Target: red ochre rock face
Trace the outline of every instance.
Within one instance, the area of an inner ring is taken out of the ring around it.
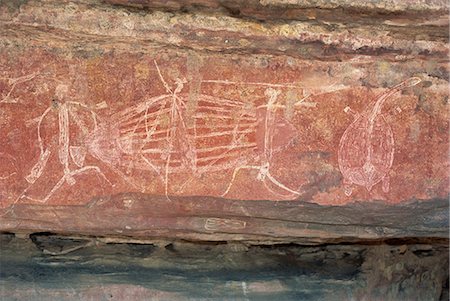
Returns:
[[[406,80],[378,96],[373,106],[361,115],[356,117],[355,121],[346,129],[340,141],[338,156],[340,169],[344,178],[345,192],[348,197],[352,192],[350,185],[354,183],[358,185],[363,186],[370,192],[374,185],[381,181],[382,183],[383,192],[389,192],[389,171],[393,164],[394,152],[394,140],[392,129],[381,114],[382,107],[385,101],[400,91],[406,88],[417,85],[422,80],[418,77],[414,77]]]
[[[210,196],[244,200],[299,200],[331,205],[336,205],[359,201],[381,200],[387,203],[397,203],[413,199],[441,198],[448,196],[448,125],[447,121],[448,81],[430,76],[422,68],[422,62],[379,62],[376,57],[360,57],[342,62],[302,60],[284,56],[221,55],[154,49],[142,54],[109,52],[78,56],[70,51],[55,51],[49,47],[9,51],[6,46],[0,53],[1,70],[0,89],[0,203],[3,208],[19,203],[36,204],[82,205],[97,197],[130,192],[170,196]]]

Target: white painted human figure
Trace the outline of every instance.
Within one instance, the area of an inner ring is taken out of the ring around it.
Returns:
[[[280,90],[276,90],[272,88],[267,88],[265,93],[268,98],[267,104],[257,108],[265,108],[264,129],[264,141],[262,153],[260,160],[260,165],[242,165],[237,167],[233,172],[233,174],[229,184],[222,196],[226,196],[229,192],[236,177],[239,171],[243,169],[253,169],[258,171],[256,179],[264,183],[264,186],[272,193],[276,195],[280,195],[280,192],[275,192],[272,188],[268,186],[266,180],[280,189],[284,192],[293,195],[300,195],[299,191],[290,188],[285,185],[272,176],[270,172],[270,164],[273,154],[274,122],[274,114],[278,108],[284,108],[284,105],[280,105],[276,103],[277,98],[281,92]]]
[[[25,178],[30,185],[25,190],[20,197],[30,199],[36,201],[45,203],[66,183],[71,186],[76,183],[75,177],[82,174],[92,172],[96,173],[107,182],[110,183],[98,166],[92,165],[84,165],[87,149],[85,145],[71,145],[70,140],[70,119],[74,120],[75,125],[86,135],[89,130],[73,107],[78,107],[85,110],[90,114],[93,126],[92,132],[97,129],[97,117],[95,112],[86,105],[76,101],[53,100],[51,105],[43,112],[44,113],[33,121],[37,121],[37,140],[39,148],[39,158],[28,174]],[[59,163],[62,165],[63,175],[44,196],[38,198],[29,196],[27,192],[38,179],[43,175],[49,159],[53,151],[54,146],[50,145],[45,145],[42,136],[42,123],[46,116],[53,111],[58,112],[58,138],[57,155]],[[63,90],[68,88],[61,85],[56,89]],[[71,162],[77,167],[73,169]]]
[[[377,97],[372,107],[368,107],[362,114],[355,114],[355,119],[346,130],[341,138],[338,153],[338,161],[340,170],[343,176],[344,191],[347,196],[352,195],[352,184],[360,185],[371,191],[373,186],[380,182],[382,183],[382,190],[387,194],[390,185],[389,174],[390,168],[392,167],[394,155],[394,138],[392,130],[382,114],[381,110],[386,100],[393,96],[398,92],[406,88],[417,85],[422,79],[413,77],[404,81],[383,93]],[[346,107],[344,111],[351,113],[350,107]]]
[[[271,192],[280,195],[267,185],[267,181],[290,195],[298,195],[297,191],[289,188],[270,174],[270,164],[273,154],[278,151],[273,145],[274,128],[285,126],[276,124],[275,112],[284,107],[276,102],[281,90],[267,89],[268,102],[259,107],[240,101],[232,100],[199,93],[196,107],[191,116],[187,116],[188,95],[182,91],[187,80],[178,78],[174,80],[176,87],[172,89],[165,79],[156,61],[154,62],[160,81],[167,93],[152,97],[134,106],[126,108],[111,115],[105,125],[100,125],[98,131],[92,134],[87,144],[89,152],[98,159],[108,164],[124,178],[142,192],[146,191],[147,183],[141,183],[132,176],[133,170],[152,171],[163,183],[166,196],[177,191],[170,191],[170,174],[190,173],[194,176],[186,181],[184,187],[194,177],[208,173],[233,169],[232,179],[223,195],[228,194],[239,170],[246,169],[258,169],[257,180],[262,181]],[[278,144],[287,143],[292,137],[288,135],[283,138],[277,138]],[[263,135],[263,145],[259,144],[255,135]],[[260,154],[255,162],[255,154]],[[188,118],[194,121],[188,124]],[[295,129],[290,124],[292,133]],[[260,117],[262,110],[264,115]],[[258,165],[248,165],[254,163]]]
[[[166,196],[179,192],[170,190],[171,174],[190,173],[196,177],[208,173],[229,170],[233,171],[229,184],[222,195],[226,196],[230,191],[238,173],[244,169],[253,169],[259,171],[255,180],[261,181],[270,192],[282,197],[299,195],[298,189],[290,188],[274,177],[270,172],[273,156],[293,138],[295,128],[288,122],[277,124],[280,119],[276,112],[286,107],[276,101],[282,90],[274,90],[284,85],[257,83],[252,84],[269,87],[266,90],[267,103],[258,107],[248,103],[199,93],[197,106],[192,116],[187,116],[188,95],[182,92],[187,80],[178,78],[174,80],[175,88],[171,87],[165,79],[156,61],[153,63],[166,93],[152,97],[138,104],[99,118],[92,107],[77,101],[64,101],[64,86],[59,86],[59,99],[46,109],[40,117],[34,119],[37,124],[37,140],[39,148],[39,158],[26,177],[31,187],[43,174],[56,147],[58,161],[64,173],[47,194],[39,198],[33,198],[25,192],[21,196],[46,203],[64,184],[75,185],[77,176],[86,173],[95,173],[110,182],[97,165],[85,165],[85,157],[89,155],[105,164],[135,189],[146,193],[149,186],[148,178],[134,175],[133,171],[152,172],[163,183]],[[46,145],[41,136],[42,122],[50,112],[58,112],[58,146]],[[80,145],[72,145],[70,140],[71,124],[75,124],[85,138]],[[80,109],[90,116],[91,126],[87,126],[77,113]],[[285,130],[288,134],[275,136],[275,130]],[[188,118],[194,119],[191,123],[186,122]],[[301,104],[306,97],[296,104]],[[99,107],[103,107],[107,104],[103,103]]]

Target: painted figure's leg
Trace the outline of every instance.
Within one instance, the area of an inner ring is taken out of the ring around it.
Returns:
[[[231,188],[237,174],[241,169],[253,169],[260,170],[261,168],[261,166],[240,166],[236,168],[233,173],[232,178],[227,188],[223,194],[220,196],[225,197],[227,193],[228,194]]]
[[[385,175],[382,179],[382,189],[384,193],[388,193],[390,188],[390,177],[387,175]]]
[[[353,190],[352,186],[352,182],[348,179],[344,178],[343,183],[344,188],[344,192],[346,196],[350,196],[351,195]]]
[[[85,167],[75,170],[71,171],[68,173],[63,175],[60,179],[53,187],[49,193],[42,199],[37,199],[26,196],[25,197],[31,200],[36,201],[42,203],[46,203],[63,185],[66,181],[69,185],[74,185],[71,181],[71,179],[75,181],[74,176],[89,172],[89,171],[93,171],[100,175],[103,179],[111,185],[113,184],[106,178],[106,177],[100,169],[99,167],[95,166],[85,166]]]
[[[300,195],[301,194],[297,191],[291,189],[286,186],[282,183],[280,182],[275,178],[268,172],[267,173],[267,177],[271,182],[279,188],[291,194],[298,195]]]
[[[49,149],[46,149],[42,154],[41,152],[38,162],[34,165],[29,174],[25,178],[28,183],[33,184],[42,174],[45,168],[51,152]]]
[[[42,199],[37,199],[26,196],[24,196],[28,199],[42,203],[46,203],[53,195],[57,190],[61,188],[61,187],[67,179],[66,180],[66,175],[63,175],[60,179],[53,187],[49,193]]]

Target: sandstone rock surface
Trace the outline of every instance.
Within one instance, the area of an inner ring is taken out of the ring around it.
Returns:
[[[448,17],[446,1],[417,1],[343,2],[338,5],[320,1],[250,1],[246,7],[238,1],[191,1],[169,5],[164,1],[5,1],[0,5],[0,185],[1,229],[9,231],[42,231],[75,232],[137,237],[157,236],[217,240],[271,239],[287,241],[408,236],[447,236],[449,183],[448,136]],[[332,212],[328,226],[322,225],[322,212]],[[428,208],[425,213],[416,208]]]

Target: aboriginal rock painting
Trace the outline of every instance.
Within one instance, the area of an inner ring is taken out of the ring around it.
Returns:
[[[58,102],[54,101],[51,107],[48,107],[41,116],[32,121],[37,122],[37,140],[40,152],[39,158],[28,174],[25,178],[28,183],[34,184],[42,175],[49,159],[53,151],[51,146],[45,145],[41,133],[41,125],[45,117],[54,109],[58,112],[58,124],[59,128],[58,147],[56,151],[56,155],[63,169],[63,176],[55,183],[51,189],[43,198],[37,199],[28,196],[25,191],[23,197],[41,202],[45,202],[65,184],[72,185],[76,183],[75,176],[85,173],[95,173],[100,176],[109,183],[108,180],[98,166],[84,164],[87,149],[85,145],[70,145],[70,116],[75,122],[75,123],[84,134],[88,134],[88,126],[75,110],[70,108],[79,107],[86,110],[91,114],[93,129],[97,129],[97,116],[95,112],[82,103],[69,101],[63,102]]]
[[[133,171],[142,171],[151,172],[163,184],[166,197],[177,193],[170,188],[172,174],[187,173],[198,176],[207,173],[225,171],[231,171],[228,186],[222,191],[221,196],[226,197],[232,188],[236,177],[242,170],[257,170],[256,180],[262,182],[268,191],[278,196],[291,197],[299,195],[298,187],[288,187],[271,174],[271,161],[274,155],[288,146],[297,135],[295,127],[283,117],[284,106],[277,101],[281,92],[276,85],[260,83],[252,84],[265,86],[265,103],[258,106],[244,102],[207,95],[199,94],[195,112],[188,117],[188,93],[182,92],[187,80],[178,79],[173,88],[166,82],[156,60],[154,64],[166,94],[155,96],[106,116],[99,117],[96,111],[107,106],[105,102],[93,107],[74,101],[55,100],[41,115],[29,122],[36,123],[37,142],[40,150],[39,158],[26,177],[27,182],[32,185],[41,177],[49,159],[54,151],[63,170],[63,174],[50,190],[39,198],[29,197],[25,191],[22,197],[41,202],[46,202],[64,185],[75,185],[77,176],[84,174],[94,174],[105,180],[109,185],[113,185],[99,166],[85,164],[85,160],[88,155],[102,162],[138,191],[147,192],[148,184],[138,177],[132,177]],[[43,142],[41,124],[49,113],[57,111],[59,133],[57,149]],[[72,131],[76,127],[84,136],[83,143],[76,145],[71,143]],[[59,86],[60,91],[68,88]]]
[[[5,93],[0,93],[0,103],[17,103],[17,101],[12,95],[14,91],[17,86],[28,81],[30,81],[38,75],[38,73],[30,73],[32,74],[27,74],[19,77],[13,78],[8,77],[0,76],[0,81],[2,81],[6,82],[6,86]]]
[[[340,141],[338,155],[339,167],[343,176],[343,181],[345,193],[349,197],[352,193],[352,184],[364,186],[369,192],[376,183],[382,182],[382,189],[386,194],[389,190],[389,171],[392,166],[394,155],[394,139],[392,129],[380,112],[385,101],[401,90],[418,84],[421,80],[417,76],[406,80],[378,96],[373,106],[368,108],[364,113],[356,115],[354,121],[345,131]]]
[[[27,127],[33,129],[34,145],[38,146],[38,156],[26,172],[19,172],[27,186],[14,202],[25,199],[44,203],[55,197],[64,186],[74,186],[82,175],[94,176],[102,181],[104,186],[115,187],[118,178],[134,191],[154,193],[156,181],[168,199],[172,195],[182,195],[179,187],[187,186],[192,179],[198,179],[205,175],[220,173],[229,176],[227,181],[214,196],[228,197],[236,188],[237,178],[244,173],[254,181],[260,183],[273,199],[291,200],[301,198],[307,179],[302,179],[303,174],[293,172],[297,185],[288,184],[273,174],[274,159],[298,139],[303,143],[308,144],[308,135],[299,137],[299,131],[290,119],[286,118],[287,104],[280,100],[287,88],[298,88],[298,86],[258,82],[234,82],[223,80],[203,80],[206,85],[254,85],[261,89],[259,102],[241,100],[213,95],[199,91],[193,111],[189,104],[190,95],[186,90],[187,80],[178,78],[171,84],[166,80],[157,62],[152,61],[158,84],[164,89],[162,94],[149,97],[120,109],[111,110],[106,100],[93,106],[73,99],[65,99],[68,89],[67,85],[59,84],[55,91],[55,98],[48,107],[27,122]],[[389,173],[394,157],[394,140],[392,130],[381,113],[382,105],[397,92],[420,82],[420,78],[410,78],[380,95],[370,107],[356,117],[341,137],[338,150],[338,165],[342,174],[345,195],[351,196],[353,184],[363,186],[369,191],[380,181],[384,192],[389,191]],[[7,80],[8,90],[2,94],[2,103],[16,103],[11,96],[16,85],[32,80],[38,73]],[[1,174],[0,181],[19,174],[14,157],[0,152],[3,167],[9,167]],[[51,169],[60,168],[53,178],[46,178],[45,172],[52,163]],[[43,127],[44,123],[56,124],[58,130],[53,134]],[[184,178],[188,174],[183,185],[172,186],[174,177]],[[295,101],[294,107],[297,111],[309,95]],[[29,193],[36,186],[42,186],[38,193]]]

